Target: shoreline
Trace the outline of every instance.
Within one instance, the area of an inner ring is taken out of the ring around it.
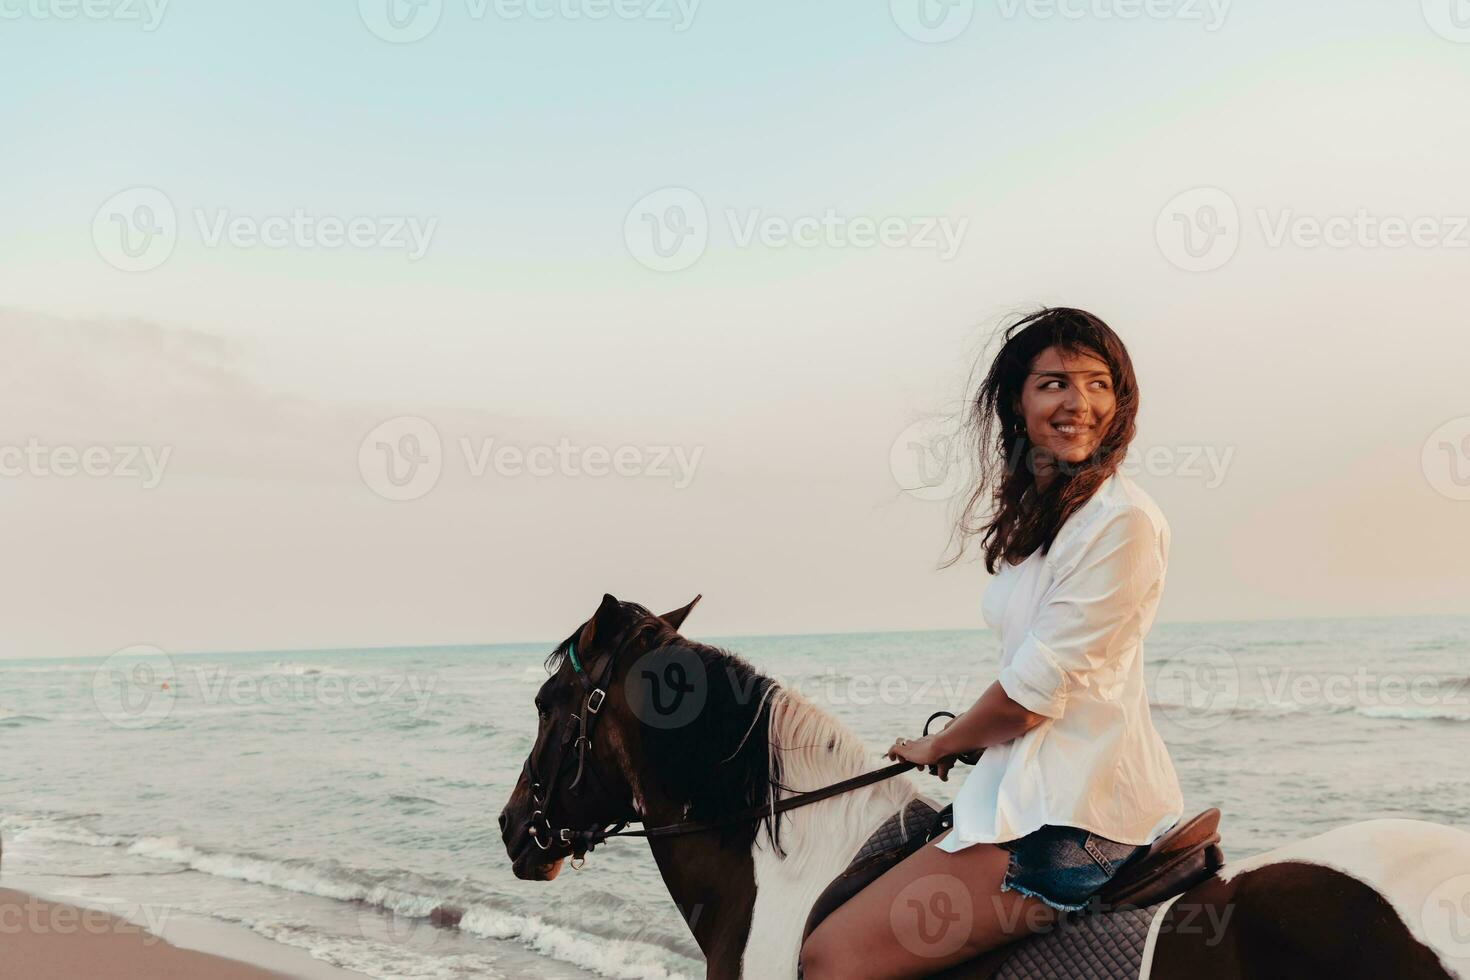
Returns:
[[[264,938],[245,927],[190,914],[175,913],[151,922],[121,917],[103,907],[105,903],[87,903],[18,884],[8,875],[0,894],[0,980],[73,980],[79,976],[99,980],[220,980],[365,980],[365,975],[335,967],[299,949]]]

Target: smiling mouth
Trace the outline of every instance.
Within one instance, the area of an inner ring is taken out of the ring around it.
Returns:
[[[1055,430],[1070,437],[1075,437],[1088,434],[1097,428],[1093,425],[1059,424],[1053,423],[1052,426]]]

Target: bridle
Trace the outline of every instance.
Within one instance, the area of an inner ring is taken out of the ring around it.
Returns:
[[[605,702],[614,668],[624,650],[639,636],[656,627],[645,619],[630,625],[620,634],[596,679],[591,678],[577,656],[575,647],[576,637],[569,641],[567,655],[583,693],[581,709],[571,717],[562,738],[555,771],[541,796],[542,783],[532,765],[535,749],[528,753],[523,772],[536,807],[528,822],[528,830],[532,840],[543,852],[549,850],[555,842],[574,849],[574,868],[593,844],[577,850],[579,832],[566,827],[558,830],[552,827],[548,814],[560,779],[567,770],[569,761],[575,756],[576,770],[567,786],[567,792],[580,796],[584,793],[584,777],[590,773],[602,789],[607,785],[597,773],[595,759],[590,755],[593,729]],[[548,839],[542,839],[543,828]]]
[[[572,851],[572,868],[580,870],[588,852],[611,837],[667,838],[710,831],[767,818],[892,778],[917,767],[914,763],[901,762],[817,789],[745,809],[715,821],[689,821],[639,830],[625,830],[629,822],[638,822],[637,816],[584,830],[553,827],[549,815],[561,779],[575,755],[575,772],[565,790],[580,797],[585,791],[584,779],[590,772],[600,788],[606,788],[591,754],[593,729],[604,704],[614,667],[627,647],[641,635],[658,627],[644,618],[625,628],[615,641],[614,648],[594,681],[576,655],[576,637],[569,641],[567,657],[582,688],[583,701],[579,712],[573,714],[562,737],[555,770],[545,790],[533,764],[534,746],[522,768],[536,808],[526,824],[533,843],[544,852],[559,843]],[[938,717],[955,718],[952,712],[937,711],[926,720],[923,731],[927,737],[931,723]],[[962,760],[974,765],[975,756],[965,756]]]

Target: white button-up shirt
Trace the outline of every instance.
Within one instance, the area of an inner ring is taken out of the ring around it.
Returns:
[[[1011,841],[1049,824],[1081,828],[1127,844],[1150,844],[1182,817],[1182,795],[1171,759],[1150,717],[1141,643],[1152,625],[1163,589],[1170,542],[1170,528],[1153,500],[1124,474],[1116,472],[1062,525],[1048,554],[1037,551],[1016,567],[1003,562],[984,597],[983,614],[1002,639],[999,682],[1011,699],[1048,720],[1012,741],[987,748],[954,802],[954,830],[939,846],[953,852],[974,843]]]

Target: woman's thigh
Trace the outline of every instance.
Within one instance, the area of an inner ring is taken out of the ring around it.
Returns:
[[[900,978],[924,976],[1045,928],[1056,920],[1056,912],[1041,901],[1014,891],[1000,891],[1010,852],[993,844],[976,844],[951,854],[929,843],[897,865],[829,916],[808,940],[803,950],[804,976],[810,980],[827,977]]]

